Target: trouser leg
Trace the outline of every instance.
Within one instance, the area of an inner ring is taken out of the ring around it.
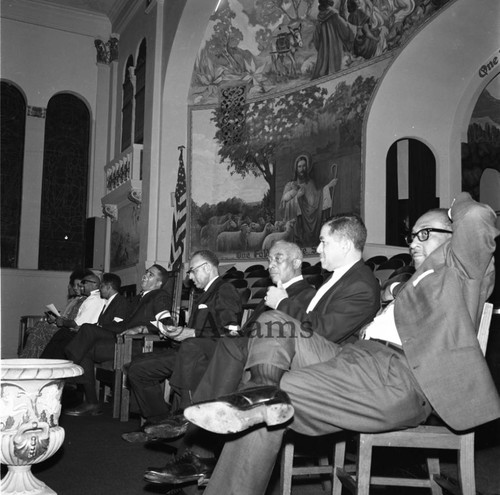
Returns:
[[[236,338],[225,338],[219,339],[213,356],[193,395],[193,401],[197,402],[214,399],[220,396],[229,394],[237,390],[242,378],[248,354],[248,337],[238,337]]]
[[[257,321],[257,332],[253,332],[249,340],[248,357],[245,367],[250,373],[250,380],[253,385],[278,384],[281,377],[286,371],[330,359],[337,346],[336,344],[317,334],[302,331],[300,322],[279,311],[268,311],[260,316]]]
[[[291,371],[283,376],[279,386],[289,395],[295,412],[291,428],[300,433],[314,436],[327,434],[342,430],[374,432],[411,427],[422,423],[431,412],[431,408],[410,371],[404,356],[377,343],[368,341],[360,341],[355,344],[348,344],[339,348],[336,356],[327,361]]]
[[[176,361],[170,379],[170,385],[175,392],[178,398],[177,403],[179,409],[183,409],[193,402],[192,397],[195,390],[202,378],[216,349],[217,344],[220,339],[204,338],[191,338],[183,341],[179,349]]]
[[[67,328],[60,328],[54,335],[48,343],[39,358],[48,359],[67,359],[65,349],[69,343],[70,344],[77,334]]]
[[[285,428],[281,427],[277,428],[260,427],[226,441],[216,466],[204,495],[263,495],[269,482],[281,446]]]
[[[156,421],[168,417],[170,409],[164,398],[162,382],[170,377],[175,364],[177,351],[171,348],[160,351],[155,351],[151,353],[142,354],[134,358],[129,365],[128,370],[128,378],[142,415],[147,419],[151,421]]]

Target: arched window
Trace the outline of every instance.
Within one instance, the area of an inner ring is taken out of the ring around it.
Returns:
[[[47,109],[44,148],[39,255],[39,270],[72,270],[75,266],[83,264],[84,260],[87,191],[90,123],[90,113],[83,101],[71,94],[60,94],[53,97],[49,102]]]
[[[1,136],[0,141],[1,187],[0,191],[1,197],[1,267],[17,268],[18,260],[18,251],[22,194],[26,109],[26,102],[22,93],[13,85],[7,82],[1,82],[0,95]]]
[[[134,89],[133,74],[134,69],[132,56],[130,56],[127,61],[124,78],[123,89],[122,120],[122,136],[121,149],[122,151],[131,146],[132,142],[133,126]]]
[[[419,217],[428,210],[439,206],[439,200],[436,196],[436,161],[433,153],[425,144],[415,139],[403,139],[394,143],[389,149],[386,160],[386,244],[397,246],[406,246],[404,238]]]
[[[138,144],[143,144],[144,136],[144,121],[145,99],[146,73],[146,40],[144,39],[141,43],[139,50],[135,72],[136,81],[135,82],[136,87],[135,98],[135,118],[134,127],[135,129],[134,142]]]

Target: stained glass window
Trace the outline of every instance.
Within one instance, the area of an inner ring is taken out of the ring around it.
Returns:
[[[77,97],[67,94],[55,95],[48,103],[46,120],[43,167],[39,254],[39,270],[72,270],[75,266],[83,264],[84,258],[87,190],[90,123],[90,114],[85,104]]]
[[[26,112],[26,101],[21,92],[12,84],[5,82],[1,82],[0,93],[1,138],[0,147],[1,177],[1,214],[0,218],[1,226],[1,267],[17,268],[21,207],[25,132]]]

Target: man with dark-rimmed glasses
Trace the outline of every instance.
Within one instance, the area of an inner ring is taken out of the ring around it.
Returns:
[[[366,327],[365,339],[342,346],[332,346],[330,358],[283,374],[280,380],[261,388],[260,403],[249,404],[241,393],[194,405],[185,410],[185,417],[199,426],[221,433],[238,432],[255,425],[262,425],[226,442],[204,495],[258,495],[264,493],[280,449],[285,428],[276,425],[288,422],[291,429],[302,434],[317,436],[341,431],[376,432],[408,428],[422,423],[434,410],[447,425],[458,431],[466,430],[500,417],[500,399],[476,337],[476,329],[484,302],[492,291],[494,280],[493,252],[498,231],[495,227],[496,216],[490,207],[474,202],[467,193],[461,193],[450,209],[451,225],[444,211],[431,211],[419,218],[412,231],[410,249],[417,271],[402,288],[393,302]],[[268,429],[262,423],[277,426]]]

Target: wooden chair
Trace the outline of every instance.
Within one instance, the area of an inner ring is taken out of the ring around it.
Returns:
[[[159,336],[154,334],[138,334],[134,335],[118,335],[116,348],[120,348],[118,360],[116,364],[116,370],[119,377],[119,386],[117,390],[119,390],[120,398],[119,402],[120,406],[120,410],[119,417],[122,422],[128,421],[129,417],[130,401],[130,390],[127,385],[126,365],[131,362],[133,353],[134,342],[140,342],[141,346],[141,352],[151,352],[155,343],[161,340]]]
[[[376,267],[388,260],[387,256],[383,255],[377,255],[369,258],[367,261],[374,264],[375,266]]]
[[[293,438],[286,438],[282,455],[281,472],[281,495],[290,494],[292,477],[296,475],[313,474],[329,474],[333,478],[332,495],[341,495],[342,487],[357,495],[369,495],[370,485],[428,487],[433,495],[443,495],[442,487],[454,494],[475,495],[474,456],[474,432],[457,433],[444,426],[421,425],[414,428],[398,431],[379,433],[360,433],[357,438],[358,450],[356,464],[346,465],[346,440],[343,438],[335,444],[332,464],[297,468],[293,466],[294,445]],[[440,463],[434,450],[427,459],[428,479],[371,476],[372,451],[374,447],[405,447],[409,448],[457,450],[459,487],[447,479],[440,475]],[[483,354],[486,350],[493,307],[491,303],[484,304],[477,337]],[[325,464],[325,456],[319,462]]]
[[[122,360],[123,346],[122,342],[117,342],[115,345],[114,360],[96,364],[95,369],[96,388],[98,398],[102,402],[106,400],[107,389],[112,389],[113,407],[113,418],[120,418],[122,375]]]

